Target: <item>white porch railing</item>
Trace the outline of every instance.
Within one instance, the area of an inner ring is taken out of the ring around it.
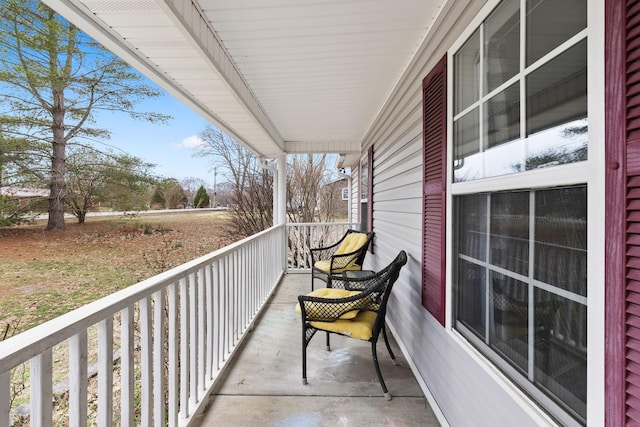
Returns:
[[[11,371],[25,364],[30,365],[30,425],[47,427],[53,425],[53,391],[59,369],[67,376],[69,395],[68,412],[61,417],[71,426],[88,425],[88,395],[91,387],[89,363],[97,361],[97,426],[122,425],[188,426],[206,404],[208,394],[259,312],[285,272],[304,272],[310,270],[309,248],[334,243],[350,228],[360,228],[358,223],[299,223],[277,226],[132,286],[31,329],[0,343],[0,427],[10,426]],[[59,361],[60,354],[65,354],[65,360]],[[119,359],[119,369],[113,369]]]
[[[298,272],[302,273],[311,271],[311,258],[309,249],[319,247],[328,246],[338,241],[348,229],[360,229],[360,223],[342,223],[287,223],[288,261],[287,272]]]
[[[0,427],[9,427],[10,421],[11,370],[27,362],[30,366],[30,425],[47,427],[52,425],[53,365],[59,344],[68,345],[69,410],[65,417],[70,426],[87,425],[88,362],[97,355],[97,425],[187,426],[203,408],[210,391],[248,329],[285,272],[285,226],[276,226],[234,244],[144,281],[31,329],[0,343]],[[114,369],[114,356],[119,348],[120,369]]]

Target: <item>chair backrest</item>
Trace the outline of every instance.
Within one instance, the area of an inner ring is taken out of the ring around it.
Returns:
[[[401,251],[393,261],[384,269],[379,272],[381,280],[383,281],[382,285],[385,289],[380,289],[382,293],[377,314],[372,333],[373,339],[377,339],[379,333],[385,321],[387,304],[392,288],[399,276],[401,268],[407,263],[407,255],[405,251]]]
[[[359,249],[363,246],[368,243],[369,237],[367,233],[355,232],[348,232],[345,236],[337,250],[333,253],[337,255],[352,253]]]
[[[339,268],[349,268],[355,265],[362,266],[367,253],[368,246],[373,238],[374,234],[373,232],[361,232],[349,228],[339,243],[340,244],[334,253],[334,255],[341,255],[353,253],[355,255],[351,258],[341,259],[339,264]]]

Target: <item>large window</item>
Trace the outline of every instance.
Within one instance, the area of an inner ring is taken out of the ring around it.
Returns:
[[[453,55],[452,189],[455,328],[546,410],[564,424],[584,424],[586,419],[587,335],[587,197],[586,174],[567,186],[563,165],[586,161],[588,157],[586,0],[502,0]],[[536,178],[544,174],[544,183],[558,182],[557,186],[539,188],[533,181],[523,188],[523,180],[509,180],[511,174],[530,174],[535,170]]]
[[[586,0],[545,1],[506,0],[499,4],[481,26],[454,55],[454,182],[468,181],[587,160],[587,56],[586,23]],[[521,7],[526,9],[525,32],[521,27]]]

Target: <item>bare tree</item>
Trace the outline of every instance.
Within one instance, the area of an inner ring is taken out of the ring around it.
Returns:
[[[179,209],[184,208],[187,202],[187,197],[182,187],[178,181],[174,178],[170,178],[165,181],[163,186],[164,192],[164,196],[166,200],[166,209]]]
[[[106,153],[85,147],[75,147],[70,152],[67,159],[67,192],[66,203],[80,224],[84,223],[86,214],[99,205],[106,205],[122,210],[140,210],[147,206],[149,189],[154,180],[148,171],[155,165],[147,163],[136,157]]]
[[[231,193],[228,202],[234,213],[234,221],[238,231],[244,235],[253,234],[271,226],[273,222],[273,177],[270,171],[260,165],[260,159],[214,127],[209,126],[198,135],[207,144],[199,148],[198,155],[210,158],[214,167],[222,171],[225,182],[221,182],[217,189],[221,199]],[[326,198],[322,197],[324,184],[327,180],[326,165],[327,154],[319,154],[289,156],[287,168],[287,214],[289,222],[302,222],[331,221],[334,217],[334,210],[329,206],[320,206]]]
[[[187,203],[189,207],[194,207],[194,198],[197,191],[201,186],[206,186],[206,181],[200,178],[192,177],[188,177],[180,180],[180,184],[182,187],[187,198]]]
[[[328,220],[327,216],[320,218],[321,211],[319,208],[320,196],[320,192],[326,167],[326,154],[319,155],[307,154],[291,156],[287,166],[287,214],[290,222],[313,222],[317,220],[324,221]]]
[[[229,190],[229,204],[234,214],[233,219],[237,232],[244,236],[252,235],[269,227],[273,224],[273,177],[270,172],[261,166],[258,158],[253,153],[239,145],[229,137],[213,126],[208,126],[198,135],[206,144],[199,149],[198,155],[210,158],[214,167],[219,168],[223,179],[227,183],[221,182],[219,187]]]

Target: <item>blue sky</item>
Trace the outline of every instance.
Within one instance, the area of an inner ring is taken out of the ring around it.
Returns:
[[[140,111],[164,113],[175,117],[166,124],[152,124],[145,122],[133,120],[123,113],[103,113],[96,116],[97,127],[111,130],[111,138],[96,145],[122,151],[151,163],[156,164],[155,173],[162,176],[175,178],[179,180],[190,177],[202,178],[209,186],[213,186],[213,172],[211,172],[211,161],[205,158],[193,157],[199,142],[198,134],[209,123],[169,94],[165,92],[163,97],[146,100],[137,105],[136,110]],[[146,84],[154,85],[147,79]]]

